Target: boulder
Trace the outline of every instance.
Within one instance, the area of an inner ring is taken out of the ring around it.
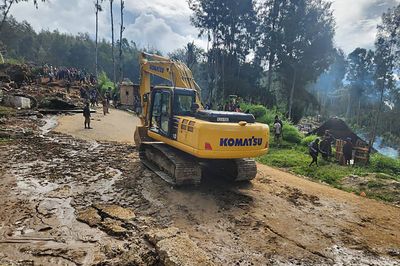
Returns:
[[[56,97],[46,97],[39,103],[39,107],[42,108],[54,109],[61,110],[69,110],[77,108],[78,107],[74,104],[70,102],[60,98]]]
[[[164,229],[156,230],[149,231],[146,235],[147,239],[154,245],[158,254],[163,265],[169,266],[202,265],[214,265],[214,264],[204,251],[196,245],[196,243],[191,240],[188,235],[182,232],[178,228],[172,227]]]
[[[13,95],[8,95],[3,98],[4,105],[15,108],[22,109],[30,109],[31,107],[31,101],[29,98],[21,96]]]

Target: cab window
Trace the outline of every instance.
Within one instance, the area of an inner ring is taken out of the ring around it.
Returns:
[[[170,93],[165,91],[159,91],[154,94],[153,108],[152,112],[151,127],[150,129],[155,132],[167,135],[169,134],[169,128],[171,112],[170,107]]]
[[[192,94],[177,94],[176,92],[174,100],[174,112],[176,115],[180,115],[187,116],[192,115],[192,111],[191,109],[194,102],[194,95]]]

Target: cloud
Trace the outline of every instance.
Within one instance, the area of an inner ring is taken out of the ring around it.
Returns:
[[[141,47],[149,47],[158,49],[164,51],[171,51],[186,44],[190,39],[190,37],[180,35],[172,30],[172,28],[161,18],[156,18],[153,14],[143,13],[135,20],[134,24],[129,24],[126,28],[125,32],[125,36],[129,39],[135,40],[136,43]]]
[[[125,37],[143,46],[156,48],[166,53],[181,47],[187,43],[193,41],[205,49],[207,44],[206,40],[198,38],[198,30],[190,24],[190,17],[191,13],[186,0],[125,0],[126,11],[125,16]],[[94,0],[48,0],[44,3],[40,2],[37,11],[33,6],[32,2],[15,4],[10,11],[19,21],[26,20],[38,31],[42,29],[53,30],[74,34],[81,32],[87,32],[94,38],[95,25]],[[381,14],[389,8],[398,4],[400,0],[333,0],[334,15],[337,23],[335,41],[338,47],[342,48],[348,53],[357,47],[373,48],[376,32],[376,26],[380,21]],[[111,40],[109,6],[109,1],[104,1],[103,6],[104,11],[100,13],[99,22],[99,36]],[[116,32],[119,28],[119,1],[115,0],[114,3]]]
[[[186,1],[187,0],[158,0],[146,1],[125,1],[125,28],[124,37],[131,41],[135,42],[141,47],[151,47],[156,48],[166,53],[182,47],[188,42],[194,41],[205,48],[205,42],[197,37],[197,31],[190,23],[190,16],[191,12]],[[39,9],[35,9],[31,3],[20,3],[13,6],[10,13],[19,21],[26,20],[30,23],[35,30],[56,30],[67,33],[76,34],[82,32],[89,33],[94,39],[95,25],[95,11],[93,1],[81,0],[49,0],[39,5]],[[110,8],[109,1],[103,1],[103,12],[99,12],[99,37],[111,40],[111,21],[109,12]],[[119,36],[119,26],[120,22],[119,9],[119,0],[114,0],[114,18],[115,36]]]
[[[377,29],[376,28],[381,21],[381,15],[389,8],[394,6],[400,2],[400,0],[334,0],[332,6],[337,25],[335,40],[337,46],[342,48],[345,52],[349,53],[357,47],[373,48]]]

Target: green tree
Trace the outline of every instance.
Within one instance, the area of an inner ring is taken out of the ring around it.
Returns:
[[[256,14],[253,0],[189,0],[189,6],[195,12],[191,18],[192,24],[200,30],[200,36],[206,35],[211,43],[211,47],[207,54],[208,60],[209,99],[211,101],[238,92],[238,82],[241,77],[241,66],[246,60],[246,58],[255,45]]]
[[[371,92],[374,84],[373,80],[374,68],[374,52],[363,48],[356,48],[353,52],[348,55],[348,72],[346,78],[349,84],[349,100],[348,107],[346,113],[346,117],[349,119],[357,115],[357,124],[360,124],[359,118],[361,111],[362,103],[365,102],[365,98],[366,94]]]
[[[278,62],[277,71],[283,80],[284,88],[288,101],[288,119],[297,122],[301,117],[303,104],[314,101],[306,91],[305,88],[308,83],[316,80],[329,66],[331,62],[333,51],[334,21],[331,8],[331,3],[320,0],[302,0],[298,1],[292,1],[284,7],[285,16],[282,20],[283,31],[279,35],[278,40],[281,44],[281,48],[277,52]],[[296,109],[296,113],[292,111]]]
[[[1,4],[0,5],[0,10],[2,18],[0,24],[0,31],[1,31],[6,20],[10,10],[13,5],[18,3],[21,2],[27,2],[31,0],[3,0]],[[38,0],[34,0],[32,1],[33,3],[35,8],[38,8]],[[43,2],[45,2],[45,0],[40,0]]]

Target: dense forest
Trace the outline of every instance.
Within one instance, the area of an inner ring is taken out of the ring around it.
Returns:
[[[332,13],[331,2],[323,0],[265,0],[261,1],[245,0],[189,0],[188,4],[192,12],[191,22],[199,31],[199,35],[208,40],[207,51],[191,43],[172,52],[167,56],[184,61],[193,71],[196,79],[202,88],[203,101],[211,104],[215,107],[230,95],[237,95],[247,102],[261,104],[271,109],[276,109],[296,124],[303,116],[320,114],[324,119],[336,115],[344,118],[354,127],[369,134],[383,136],[390,143],[400,143],[400,90],[399,86],[400,52],[400,5],[388,10],[382,16],[375,42],[375,48],[371,50],[360,47],[347,54],[334,45],[335,21]],[[39,65],[46,64],[57,66],[76,67],[95,73],[95,43],[87,32],[74,36],[63,33],[46,31],[35,32],[28,22],[18,22],[12,17],[7,17],[0,30],[1,50],[6,59]],[[124,71],[123,76],[135,82],[139,81],[138,54],[141,49],[136,46],[135,40],[122,39],[116,41],[117,48],[121,43],[122,53],[122,67],[116,71]],[[112,44],[107,40],[100,40],[98,44],[98,69],[106,72],[109,77],[113,76],[113,67]],[[120,59],[116,57],[116,65],[120,64]]]

